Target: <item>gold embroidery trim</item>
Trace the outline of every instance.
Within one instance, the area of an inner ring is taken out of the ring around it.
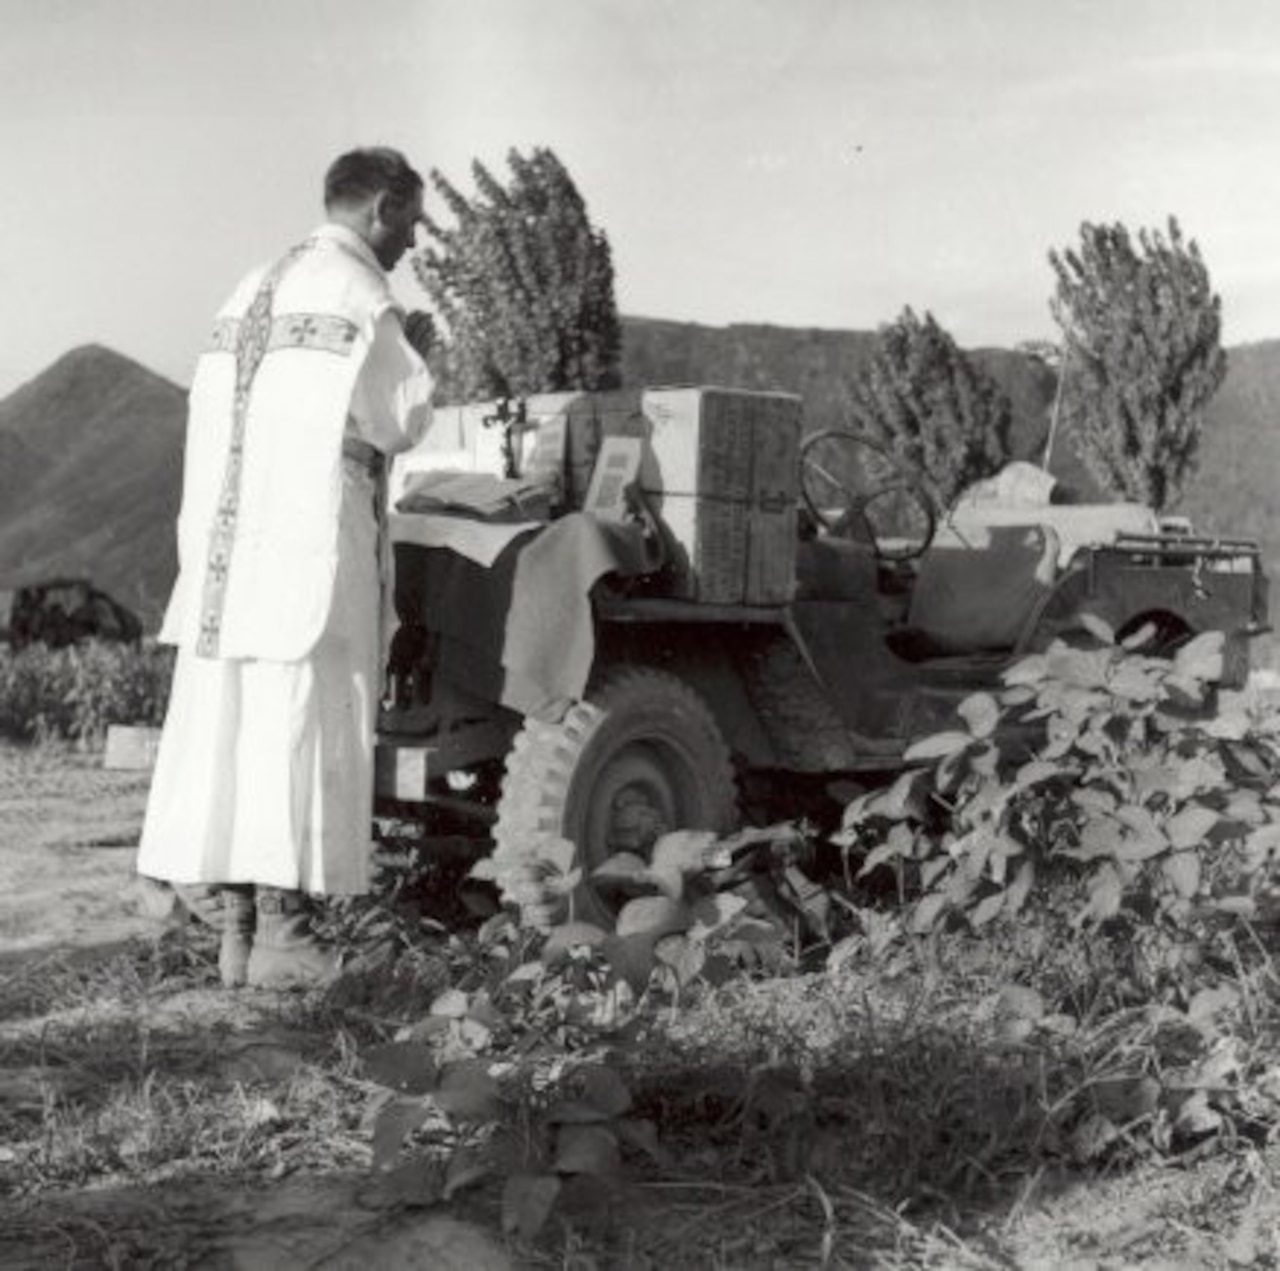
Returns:
[[[345,356],[349,355],[354,347],[357,331],[355,324],[341,317],[328,314],[294,313],[275,316],[272,321],[265,352],[289,348],[315,350]],[[215,322],[210,337],[209,352],[235,353],[242,319],[221,317]]]
[[[267,273],[235,333],[236,379],[232,407],[232,429],[217,508],[210,534],[196,646],[197,656],[215,659],[219,653],[220,635],[240,501],[243,450],[251,388],[278,322],[272,316],[272,305],[276,286],[298,257],[315,245],[311,238],[289,250]]]

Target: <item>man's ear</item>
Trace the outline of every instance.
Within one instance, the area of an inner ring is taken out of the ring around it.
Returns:
[[[385,225],[389,223],[388,214],[392,207],[393,201],[389,192],[384,189],[375,194],[369,206],[371,224],[381,223]]]

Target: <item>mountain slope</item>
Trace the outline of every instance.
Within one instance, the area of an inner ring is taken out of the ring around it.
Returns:
[[[0,515],[7,515],[17,506],[33,483],[38,480],[46,465],[45,459],[15,432],[0,431]]]
[[[1202,433],[1198,465],[1178,508],[1188,513],[1198,527],[1218,533],[1259,538],[1272,580],[1280,580],[1280,341],[1272,340],[1230,349],[1226,379],[1209,407]]]
[[[173,528],[178,505],[186,395],[180,388],[112,350],[93,345],[72,350],[0,403],[0,588],[25,580],[66,574],[87,575],[155,626],[176,569]]]

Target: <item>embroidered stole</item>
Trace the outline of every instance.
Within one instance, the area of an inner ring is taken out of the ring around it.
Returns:
[[[236,332],[236,368],[231,435],[216,513],[210,536],[201,604],[199,633],[195,651],[199,657],[217,658],[223,613],[240,500],[244,437],[252,386],[262,361],[272,342],[272,307],[275,290],[286,272],[302,254],[314,246],[315,239],[309,239],[291,249],[271,267],[261,283]]]

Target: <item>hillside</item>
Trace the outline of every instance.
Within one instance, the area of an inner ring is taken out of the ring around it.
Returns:
[[[0,431],[0,509],[13,509],[21,495],[39,478],[46,464],[41,455],[28,444],[15,432]]]
[[[68,573],[88,574],[156,626],[174,573],[173,523],[178,507],[185,394],[182,389],[107,348],[89,346],[70,352],[0,403],[0,590],[24,579]],[[795,391],[805,398],[808,429],[847,423],[845,383],[868,360],[873,340],[871,333],[744,324],[716,327],[646,318],[625,318],[623,374],[626,384],[706,383]],[[1271,575],[1280,578],[1280,354],[1280,340],[1231,349],[1227,379],[1209,411],[1199,471],[1181,507],[1204,529],[1254,536],[1263,541]],[[1018,455],[1040,459],[1056,384],[1052,372],[1036,359],[1001,349],[974,350],[974,355],[1011,395],[1015,410],[1015,448]],[[1085,491],[1093,487],[1064,437],[1058,439],[1050,468],[1067,483]]]
[[[92,345],[72,350],[0,403],[0,589],[30,579],[70,574],[88,576],[142,616],[150,627],[157,623],[176,568],[173,530],[180,490],[182,434],[186,396],[180,388],[112,350]]]
[[[1202,439],[1198,470],[1181,505],[1198,525],[1220,532],[1258,537],[1266,546],[1272,579],[1280,578],[1280,340],[1235,347],[1229,351],[1227,378],[1210,407]]]

